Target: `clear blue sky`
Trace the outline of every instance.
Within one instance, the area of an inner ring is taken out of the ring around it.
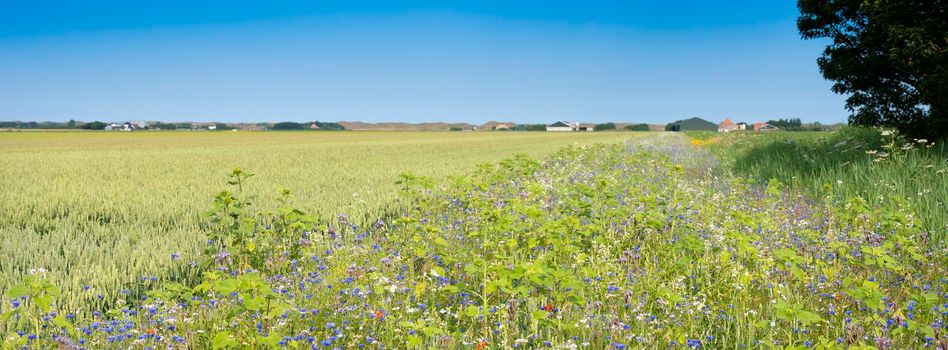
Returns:
[[[484,122],[490,120],[525,122],[573,121],[668,122],[695,115],[717,122],[726,117],[746,121],[793,117],[826,123],[846,121],[843,96],[834,95],[814,63],[826,42],[802,41],[794,27],[797,11],[793,0],[673,1],[276,1],[269,2],[229,1],[51,1],[0,1],[0,120],[88,120],[241,121],[320,120]]]

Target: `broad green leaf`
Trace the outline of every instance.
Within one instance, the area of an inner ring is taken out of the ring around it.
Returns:
[[[29,294],[28,290],[26,286],[22,284],[19,284],[14,286],[7,292],[7,296],[11,298],[18,298],[24,296],[28,296]]]
[[[213,349],[223,349],[231,347],[236,345],[237,343],[236,341],[230,333],[226,331],[222,331],[217,333],[213,339],[212,344]]]
[[[808,324],[818,322],[823,322],[824,319],[815,313],[803,310],[798,310],[796,314],[796,318],[804,324]]]
[[[50,313],[51,306],[54,301],[53,296],[49,295],[41,295],[32,299],[40,309],[45,313]]]

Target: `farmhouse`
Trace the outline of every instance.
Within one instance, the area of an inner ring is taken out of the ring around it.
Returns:
[[[575,130],[575,126],[563,121],[558,121],[552,124],[548,125],[547,124],[546,131],[573,131]]]
[[[594,124],[578,123],[575,128],[576,131],[594,131],[595,126]]]
[[[718,125],[718,132],[725,132],[738,131],[745,130],[746,124],[740,123],[735,124],[731,119],[727,118],[722,123]]]
[[[718,125],[697,117],[687,119],[677,121],[666,125],[665,130],[668,131],[718,131]]]

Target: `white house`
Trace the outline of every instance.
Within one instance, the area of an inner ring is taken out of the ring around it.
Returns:
[[[575,129],[574,125],[572,125],[566,122],[560,121],[558,121],[554,123],[546,126],[546,131],[574,131]]]

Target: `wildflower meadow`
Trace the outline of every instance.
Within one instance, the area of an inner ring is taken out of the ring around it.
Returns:
[[[566,146],[547,156],[517,155],[442,179],[406,172],[391,179],[398,206],[372,220],[357,220],[341,214],[329,218],[303,210],[292,190],[278,190],[273,200],[262,201],[254,182],[265,181],[250,168],[229,171],[201,218],[202,252],[161,256],[168,267],[193,271],[194,278],[136,281],[142,292],[120,291],[109,307],[62,307],[60,288],[39,268],[29,272],[5,292],[0,310],[3,348],[116,349],[536,349],[875,349],[948,348],[948,256],[942,232],[927,215],[945,214],[944,206],[913,206],[915,195],[904,195],[906,206],[880,205],[854,191],[847,196],[828,187],[821,197],[792,181],[773,176],[763,180],[749,176],[736,164],[737,146],[676,133],[657,133],[616,143]],[[944,161],[932,163],[930,181],[944,189]],[[933,152],[925,147],[890,152],[895,159],[905,152]]]

